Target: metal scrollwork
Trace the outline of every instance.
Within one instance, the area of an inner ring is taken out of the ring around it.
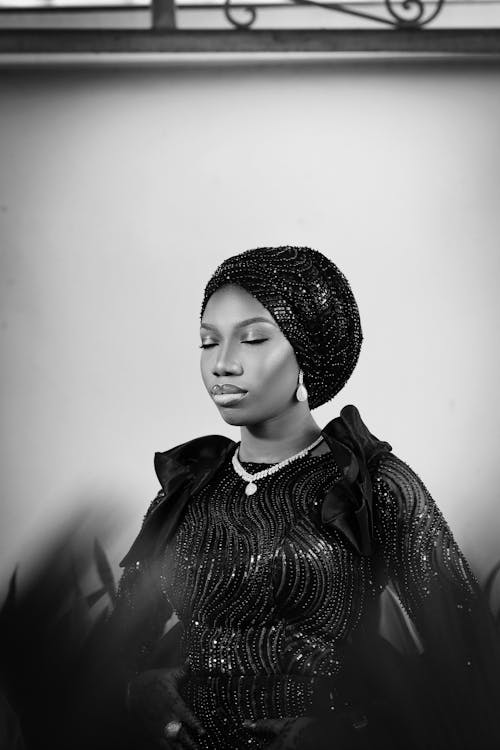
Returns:
[[[246,6],[240,6],[236,12],[241,11],[248,13],[248,17],[246,21],[239,20],[235,15],[235,10],[232,6],[232,0],[225,0],[224,9],[224,13],[228,21],[235,27],[239,29],[249,29],[253,24],[256,19],[257,13],[255,6],[250,5]]]
[[[433,10],[426,17],[426,4],[421,0],[405,0],[402,2],[396,2],[393,0],[384,0],[385,6],[390,14],[395,20],[395,25],[399,28],[420,28],[426,25],[434,19],[439,13],[444,3],[444,0],[436,0]]]
[[[385,24],[398,29],[419,29],[430,23],[440,12],[446,0],[436,0],[430,4],[422,0],[381,0],[388,13],[388,17],[366,12],[342,3],[331,3],[320,0],[292,0],[292,4],[299,5],[309,5],[323,8],[333,11]],[[228,21],[237,29],[250,29],[256,20],[258,3],[254,5],[239,5],[235,8],[234,0],[225,0],[224,7],[224,13]],[[242,12],[248,15],[246,20],[240,20],[237,15]]]

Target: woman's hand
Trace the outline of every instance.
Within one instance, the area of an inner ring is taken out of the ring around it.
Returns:
[[[195,750],[197,746],[192,736],[204,734],[206,730],[190,710],[179,694],[177,687],[178,682],[185,675],[184,666],[175,668],[153,669],[142,672],[129,683],[127,703],[129,710],[133,713],[152,740],[157,742],[160,747],[166,748],[187,748]],[[169,739],[165,732],[165,726],[170,722],[181,722],[181,727],[176,736]]]
[[[247,721],[243,723],[244,727],[258,734],[267,734],[274,735],[275,739],[271,743],[266,750],[319,750],[317,744],[308,744],[307,731],[317,721],[312,717],[302,716],[300,717],[290,717],[282,719],[270,719],[260,720],[253,722]]]

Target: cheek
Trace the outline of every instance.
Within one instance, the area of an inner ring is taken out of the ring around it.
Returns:
[[[200,370],[202,379],[204,384],[206,385],[207,383],[207,377],[209,373],[209,369],[206,357],[207,356],[201,355],[200,360]]]
[[[289,390],[295,382],[298,369],[293,351],[290,351],[288,347],[284,347],[273,351],[265,358],[261,364],[261,376],[268,386],[273,386],[278,390]]]

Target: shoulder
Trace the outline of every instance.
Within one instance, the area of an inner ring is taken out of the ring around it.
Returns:
[[[227,455],[235,444],[231,439],[220,435],[204,435],[174,446],[166,451],[155,453],[155,469],[161,488],[150,503],[143,520],[140,532],[126,556],[120,563],[122,567],[150,557],[153,553],[159,538],[166,542],[190,496],[203,482],[208,480],[217,469],[225,460]]]
[[[154,462],[155,471],[161,486],[161,490],[151,504],[148,514],[167,496],[174,494],[183,486],[195,483],[202,475],[207,476],[222,463],[235,444],[230,438],[220,435],[204,435],[174,446],[166,451],[155,453]]]
[[[409,464],[392,452],[381,455],[374,472],[374,480],[386,483],[392,490],[399,490],[414,486],[425,487],[421,478]]]
[[[331,447],[338,443],[346,447],[365,463],[371,467],[375,466],[383,455],[391,451],[392,447],[387,441],[379,439],[369,429],[363,420],[356,406],[349,404],[342,408],[339,416],[333,419],[324,427],[323,432]]]
[[[191,460],[208,458],[222,450],[230,444],[234,444],[234,441],[225,436],[216,434],[210,434],[197,437],[176,445],[163,452],[156,452],[155,456],[165,457],[173,460],[189,462]]]
[[[425,515],[440,515],[440,512],[427,487],[421,478],[409,464],[393,453],[387,453],[381,457],[372,476],[373,489],[376,497],[376,506],[379,511],[386,512],[390,511],[409,520],[419,518]]]

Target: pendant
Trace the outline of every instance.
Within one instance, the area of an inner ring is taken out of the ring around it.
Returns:
[[[257,486],[255,483],[251,482],[249,483],[248,483],[245,489],[245,494],[250,495],[254,494],[257,490]]]
[[[296,396],[297,400],[302,402],[307,400],[308,394],[306,389],[304,385],[300,384],[302,385],[299,385],[296,392]]]

